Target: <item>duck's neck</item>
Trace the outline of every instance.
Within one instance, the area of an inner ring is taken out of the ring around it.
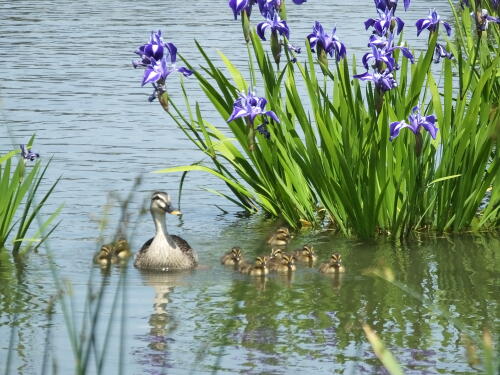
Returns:
[[[161,237],[168,238],[168,234],[166,224],[166,219],[165,214],[161,213],[152,213],[153,219],[155,224],[156,232],[155,238],[156,237]]]

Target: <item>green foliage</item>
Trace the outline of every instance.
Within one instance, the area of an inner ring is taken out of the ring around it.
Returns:
[[[30,168],[24,159],[20,158],[17,165],[13,165],[13,157],[20,152],[15,150],[0,157],[0,251],[6,248],[9,238],[11,238],[13,256],[23,256],[31,250],[36,249],[50,234],[58,226],[55,225],[48,229],[59,213],[61,206],[42,223],[39,230],[34,233],[32,238],[27,238],[27,233],[34,221],[39,215],[41,209],[53,191],[59,180],[53,183],[38,203],[34,201],[50,162],[43,167],[41,161],[36,161]],[[27,145],[31,147],[33,137]]]
[[[465,11],[460,15],[456,12],[457,40],[448,44],[456,59],[441,61],[441,75],[438,80],[431,69],[438,33],[430,33],[427,50],[418,57],[413,65],[395,53],[401,67],[397,75],[398,87],[381,96],[370,83],[363,91],[358,80],[354,79],[356,61],[342,60],[329,67],[325,62],[316,63],[310,48],[306,45],[306,60],[292,63],[290,53],[286,51],[288,63],[278,70],[254,31],[248,43],[250,83],[225,54],[219,53],[229,75],[212,62],[200,44],[196,46],[207,64],[194,73],[203,91],[221,117],[223,124],[217,125],[205,121],[198,102],[192,107],[187,92],[183,89],[188,115],[172,104],[170,115],[185,134],[213,162],[211,166],[198,164],[165,169],[157,172],[171,172],[201,170],[211,173],[226,183],[234,197],[218,192],[247,211],[254,211],[259,207],[268,214],[283,218],[292,228],[311,223],[317,226],[324,224],[323,211],[327,213],[328,224],[345,234],[354,234],[362,238],[370,238],[381,232],[396,237],[405,237],[413,230],[460,231],[498,225],[500,204],[497,182],[499,173],[498,138],[500,115],[498,109],[499,81],[498,30],[472,34],[469,14]],[[268,140],[242,119],[226,123],[238,93],[255,86],[255,82],[263,83],[259,93],[268,100],[268,107],[280,118],[280,124],[268,127],[271,136]],[[396,140],[389,141],[389,123],[406,119],[413,107],[420,104],[423,113],[436,115],[439,129],[437,140],[433,140],[426,134],[415,135],[405,130]],[[488,202],[483,201],[489,190],[492,194]],[[305,86],[305,94],[297,89]]]

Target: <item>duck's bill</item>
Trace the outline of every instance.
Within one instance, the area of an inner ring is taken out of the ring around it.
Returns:
[[[173,210],[168,212],[171,214],[174,215],[182,215],[182,212],[179,210]]]

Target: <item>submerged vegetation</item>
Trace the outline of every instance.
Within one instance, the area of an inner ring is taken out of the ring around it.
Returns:
[[[300,49],[290,44],[290,25],[286,23],[285,1],[229,1],[235,16],[241,18],[244,36],[243,43],[247,42],[249,79],[223,54],[219,52],[229,74],[220,69],[207,55],[201,44],[196,44],[207,65],[197,69],[184,57],[185,68],[175,68],[175,57],[165,71],[178,71],[196,77],[203,91],[221,117],[223,123],[218,126],[207,121],[199,104],[190,102],[189,92],[182,90],[188,109],[187,114],[166,95],[166,75],[155,75],[155,96],[183,132],[212,161],[211,165],[197,164],[164,169],[157,172],[207,171],[226,182],[233,195],[215,191],[249,212],[261,209],[268,214],[283,219],[294,228],[305,225],[327,226],[346,234],[368,239],[382,232],[395,238],[407,236],[411,231],[435,230],[439,232],[448,231],[480,230],[499,226],[500,210],[498,138],[500,115],[498,108],[500,89],[498,46],[500,42],[496,1],[461,2],[459,6],[450,2],[454,16],[453,28],[433,10],[425,17],[417,21],[415,30],[405,24],[395,1],[375,1],[378,18],[366,19],[365,28],[370,30],[369,51],[360,59],[366,72],[360,74],[356,58],[340,40],[341,26],[329,35],[318,21],[306,39],[305,54],[299,55]],[[150,42],[136,50],[143,62],[147,62],[172,43],[165,43],[159,33],[153,33]],[[428,49],[419,54],[404,43],[404,32],[415,32],[422,37],[428,33]],[[266,18],[253,31],[250,25],[250,15],[253,4],[258,2],[260,13]],[[153,61],[146,67],[145,82],[150,82],[151,71],[158,63]],[[263,43],[268,29],[271,34],[269,55]],[[404,10],[411,6],[410,1],[404,1]],[[299,87],[305,87],[306,93],[299,92]],[[169,56],[155,56],[167,61]]]

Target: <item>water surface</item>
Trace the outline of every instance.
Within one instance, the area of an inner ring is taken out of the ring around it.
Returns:
[[[121,361],[126,374],[249,373],[383,373],[360,327],[364,321],[375,328],[410,374],[436,373],[466,374],[478,372],[468,364],[461,334],[480,337],[486,328],[498,338],[499,304],[499,243],[497,237],[439,238],[413,242],[401,248],[382,241],[370,245],[339,238],[331,233],[297,232],[292,249],[310,241],[324,262],[335,249],[343,255],[348,271],[342,278],[323,277],[314,269],[300,268],[292,279],[273,276],[263,279],[246,277],[218,265],[220,254],[237,244],[251,256],[268,252],[263,239],[278,225],[261,217],[243,218],[232,205],[202,188],[226,189],[220,182],[202,173],[192,173],[187,177],[182,202],[183,218],[169,218],[169,230],[186,238],[199,253],[204,269],[187,273],[160,275],[142,274],[129,265],[124,279],[126,304],[117,308],[103,371],[116,372]],[[218,48],[245,70],[246,48],[240,37],[240,22],[234,22],[226,1],[168,2],[138,1],[0,1],[2,12],[0,48],[4,61],[2,66],[0,148],[3,153],[37,133],[36,148],[45,160],[53,156],[46,183],[62,175],[62,179],[44,212],[51,212],[63,202],[62,223],[49,241],[60,276],[71,286],[75,321],[82,322],[89,284],[94,292],[105,284],[97,341],[102,346],[113,301],[120,279],[120,270],[113,268],[109,276],[92,267],[91,259],[99,240],[98,223],[111,190],[124,197],[139,174],[143,180],[131,203],[132,222],[139,222],[133,240],[135,249],[153,234],[150,217],[136,215],[153,190],[165,190],[176,196],[180,174],[158,175],[149,172],[162,168],[196,162],[203,159],[156,103],[147,103],[150,88],[140,88],[141,71],[132,69],[133,50],[147,40],[150,31],[161,28],[182,54],[197,66],[202,61],[193,44],[196,37],[215,59]],[[49,322],[46,310],[57,289],[48,266],[47,256],[43,251],[18,267],[3,259],[0,268],[0,369],[10,361],[10,373],[29,374],[41,372],[47,331],[50,335],[49,354],[61,374],[72,373],[75,365],[61,309],[57,306]],[[337,33],[358,60],[365,51],[369,33],[363,30],[362,22],[375,14],[370,0],[357,7],[341,1],[310,0],[302,6],[288,5],[292,42],[300,46],[316,20],[320,20],[328,30],[337,24]],[[412,24],[427,14],[429,6],[436,7],[445,18],[450,15],[446,1],[412,1],[411,11],[403,15],[408,26],[407,39],[416,50],[425,48],[425,38],[417,40]],[[397,278],[426,299],[424,303],[383,280],[367,274],[368,269],[390,267]],[[186,79],[186,86],[209,120],[222,127],[224,122],[207,103],[193,79]],[[112,209],[105,237],[109,240],[115,229],[119,212]],[[182,101],[178,92],[179,77],[173,76],[168,88],[173,100]],[[123,356],[120,360],[120,315],[125,316]],[[90,373],[98,372],[91,360]]]

